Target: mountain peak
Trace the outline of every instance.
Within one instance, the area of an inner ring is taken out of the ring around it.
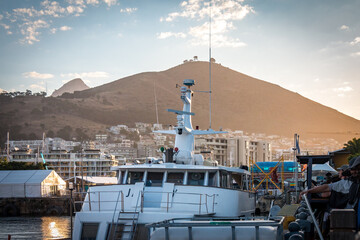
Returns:
[[[51,97],[56,97],[60,96],[64,93],[74,93],[74,91],[82,91],[90,88],[84,83],[82,79],[78,78],[74,78],[76,79],[71,80],[63,85],[62,87],[52,93]]]

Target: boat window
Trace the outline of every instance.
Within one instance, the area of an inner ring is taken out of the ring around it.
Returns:
[[[96,240],[96,238],[99,226],[99,223],[83,223],[82,227],[81,240]]]
[[[127,184],[135,184],[137,182],[141,182],[143,180],[143,176],[144,172],[128,172]]]
[[[209,175],[208,186],[217,186],[216,176],[216,172],[209,172]]]
[[[236,189],[240,189],[242,190],[244,186],[243,185],[244,181],[243,180],[243,176],[240,174],[232,174],[233,184],[233,188]]]
[[[118,171],[117,174],[117,176],[116,176],[118,180],[118,184],[123,184],[123,180],[125,173],[125,171]]]
[[[228,172],[221,171],[220,174],[220,187],[225,188],[231,188],[232,184],[232,182],[230,180],[231,178]]]
[[[203,186],[204,184],[204,175],[206,175],[202,172],[188,172],[188,176],[187,183],[188,185]]]
[[[147,176],[146,185],[147,186],[151,186],[155,187],[158,186],[162,186],[163,178],[164,173],[162,172],[148,172]]]
[[[179,185],[183,184],[184,174],[183,172],[169,172],[167,178],[167,182],[172,183],[176,183],[174,184]]]

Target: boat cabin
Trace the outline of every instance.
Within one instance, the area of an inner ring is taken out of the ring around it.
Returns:
[[[194,168],[188,165],[182,165],[170,163],[164,163],[166,164],[157,165],[147,164],[136,166],[137,165],[129,166],[122,166],[117,169],[118,184],[134,184],[138,182],[144,182],[145,187],[162,187],[164,183],[173,183],[176,185],[199,186],[212,187],[217,187],[230,189],[249,190],[250,176],[248,171],[240,169],[221,167],[198,167]]]

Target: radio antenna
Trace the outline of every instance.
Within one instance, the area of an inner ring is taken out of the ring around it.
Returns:
[[[211,108],[212,110],[211,101],[211,93],[212,95],[211,86],[211,30],[212,14],[211,10],[212,4],[212,0],[209,0],[209,129],[211,129],[212,122],[211,119]]]

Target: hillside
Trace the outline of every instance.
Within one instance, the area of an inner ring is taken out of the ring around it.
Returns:
[[[65,84],[60,88],[52,93],[51,97],[55,97],[60,96],[64,93],[73,93],[76,91],[82,91],[90,88],[79,78],[77,78],[70,81]]]
[[[67,126],[72,126],[72,136],[77,137],[76,131],[92,136],[96,133],[104,132],[107,126],[122,124],[132,125],[136,122],[145,122],[152,123],[156,122],[156,118],[154,98],[154,85],[156,91],[160,123],[176,125],[176,119],[173,114],[166,112],[166,108],[181,109],[182,105],[179,96],[179,90],[175,84],[181,84],[184,79],[190,78],[196,81],[193,90],[208,90],[208,62],[189,62],[161,72],[146,72],[123,78],[101,86],[73,93],[66,93],[59,97],[53,97],[45,98],[35,97],[7,99],[1,99],[2,126],[10,127],[19,126],[25,132],[38,134],[51,130],[55,133]],[[335,110],[317,103],[281,87],[243,74],[217,64],[212,64],[212,125],[212,129],[226,128],[234,130],[242,130],[249,133],[261,133],[291,137],[294,133],[298,133],[303,138],[333,138],[342,143],[360,133],[360,121],[343,114]],[[192,111],[196,114],[193,118],[193,123],[203,129],[209,128],[208,94],[195,92]],[[2,137],[4,131],[0,131]]]

